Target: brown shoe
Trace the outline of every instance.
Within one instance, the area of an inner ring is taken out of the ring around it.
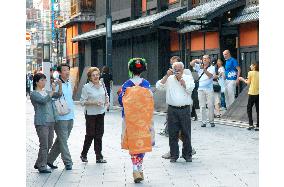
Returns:
[[[139,183],[143,180],[141,176],[140,172],[136,171],[134,172],[133,173],[134,182],[136,183]]]

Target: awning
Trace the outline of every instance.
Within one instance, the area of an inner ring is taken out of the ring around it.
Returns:
[[[69,19],[64,21],[64,22],[61,23],[59,27],[61,28],[65,28],[71,24],[73,23],[84,22],[91,22],[95,23],[95,15],[91,14],[81,14],[74,16]]]
[[[250,22],[257,21],[259,20],[259,5],[251,5],[246,7],[237,15],[237,16],[228,23],[228,25],[236,25],[238,24]]]
[[[178,33],[184,34],[185,33],[196,31],[201,29],[201,26],[199,25],[189,25],[191,26],[186,26],[178,31]]]
[[[129,30],[146,27],[152,26],[156,26],[166,21],[175,21],[177,16],[181,14],[186,11],[186,7],[177,7],[179,8],[175,8],[171,9],[158,13],[152,15],[139,18],[138,19],[117,24],[112,25],[112,33],[117,33]],[[105,27],[103,28],[97,29],[77,36],[73,38],[72,39],[73,42],[81,41],[82,40],[86,40],[106,35],[106,29]]]
[[[210,20],[232,9],[245,5],[246,1],[247,0],[213,0],[208,2],[207,2],[196,7],[177,17],[177,21],[179,22],[183,22],[195,20]]]

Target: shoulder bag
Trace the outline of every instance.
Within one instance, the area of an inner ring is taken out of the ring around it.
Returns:
[[[70,110],[69,108],[66,100],[64,94],[63,95],[63,100],[62,98],[62,97],[61,97],[54,101],[55,107],[57,111],[58,115],[62,116],[67,114],[71,111]]]
[[[204,74],[204,70],[203,72],[195,82],[194,80],[195,84],[195,88],[193,88],[197,90],[199,86],[199,81],[203,74]]]

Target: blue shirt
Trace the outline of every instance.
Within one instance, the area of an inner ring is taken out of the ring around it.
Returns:
[[[60,116],[58,114],[57,119],[58,120],[69,120],[74,119],[74,103],[72,97],[72,93],[73,93],[72,89],[72,85],[71,85],[70,81],[68,81],[64,83],[62,81],[62,94],[61,98],[64,97],[67,102],[68,106],[70,110],[70,112],[68,114]],[[57,85],[57,89],[58,91],[58,87]]]
[[[123,84],[121,93],[119,94],[118,99],[119,104],[123,107],[122,98],[127,88],[130,87],[135,86],[135,84],[130,80],[128,80]],[[151,86],[150,84],[147,80],[143,79],[141,83],[140,82],[139,86],[144,87],[150,90],[151,90]],[[124,117],[124,109],[122,109],[122,117]]]
[[[236,80],[237,78],[237,74],[238,70],[236,69],[237,65],[238,67],[239,65],[236,59],[232,57],[230,58],[226,61],[225,70],[226,81],[227,80]]]

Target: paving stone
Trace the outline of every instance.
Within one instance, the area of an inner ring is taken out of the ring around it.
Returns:
[[[217,124],[215,128],[208,127],[204,128],[200,128],[200,122],[192,122],[192,144],[198,153],[193,156],[193,162],[187,163],[181,157],[176,163],[172,163],[167,159],[160,158],[163,154],[169,151],[169,138],[157,134],[164,128],[165,116],[161,115],[154,116],[156,135],[156,145],[151,153],[146,153],[143,164],[145,180],[140,184],[135,184],[133,180],[132,171],[132,163],[128,151],[121,149],[120,141],[121,125],[121,115],[120,111],[112,111],[105,116],[105,133],[103,139],[103,154],[108,163],[104,164],[96,164],[95,157],[92,144],[88,156],[89,163],[82,163],[79,157],[82,150],[85,132],[85,121],[83,113],[83,109],[80,105],[76,105],[74,126],[68,141],[68,143],[73,161],[73,170],[67,172],[64,168],[64,164],[59,156],[54,164],[59,166],[58,170],[53,170],[51,174],[43,175],[33,168],[34,163],[37,157],[39,143],[33,123],[33,116],[34,112],[31,103],[27,102],[26,141],[26,161],[27,165],[26,172],[26,186],[75,186],[79,187],[92,186],[151,186],[155,187],[159,186],[164,187],[174,186],[211,187],[258,186],[259,155],[258,146],[259,140],[257,132],[250,132],[245,129],[221,125]],[[180,154],[183,144],[179,141]]]

